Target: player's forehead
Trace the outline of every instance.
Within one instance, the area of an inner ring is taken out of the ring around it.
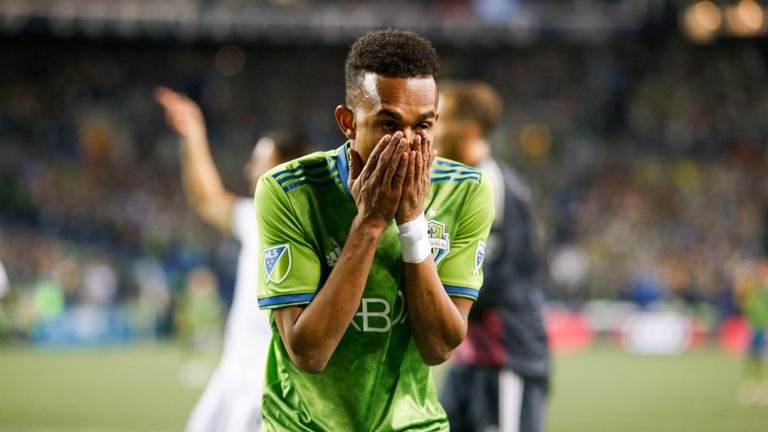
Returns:
[[[390,78],[372,73],[365,73],[363,80],[363,100],[366,110],[374,114],[393,112],[397,113],[404,117],[417,117],[437,112],[438,93],[434,78],[430,77],[404,78]]]

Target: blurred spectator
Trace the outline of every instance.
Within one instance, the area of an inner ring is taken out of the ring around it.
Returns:
[[[171,294],[168,284],[166,272],[159,260],[147,256],[136,261],[132,267],[133,276],[138,286],[138,294],[133,305],[133,321],[139,336],[149,340],[154,340],[161,336],[167,335],[169,324],[167,318],[170,312],[171,302]]]
[[[183,292],[180,297],[175,318],[179,334],[184,342],[195,351],[202,352],[210,352],[220,347],[223,319],[223,308],[217,293],[218,283],[214,274],[209,268],[201,267],[190,272]]]
[[[3,264],[0,260],[0,301],[8,294],[9,288],[9,282],[8,278],[7,273]]]
[[[0,342],[2,342],[9,338],[9,334],[11,329],[11,320],[10,311],[8,306],[9,302],[9,282],[7,273],[1,260],[0,263]]]

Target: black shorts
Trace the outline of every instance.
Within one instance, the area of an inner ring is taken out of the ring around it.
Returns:
[[[526,379],[507,369],[499,369],[475,365],[459,365],[450,368],[440,392],[440,401],[447,413],[451,432],[483,432],[493,427],[500,432],[538,432],[543,430],[544,416],[547,392],[547,382],[542,379]]]

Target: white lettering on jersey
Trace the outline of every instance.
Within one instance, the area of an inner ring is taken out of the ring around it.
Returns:
[[[326,255],[327,265],[330,267],[334,267],[339,258],[339,257],[341,253],[341,248],[337,246],[337,247],[330,252]]]
[[[383,333],[391,330],[393,325],[405,323],[407,317],[405,303],[405,298],[402,291],[398,291],[398,298],[400,301],[395,304],[396,308],[399,304],[399,310],[395,313],[393,318],[389,318],[392,307],[386,299],[376,297],[364,298],[362,299],[360,308],[350,324],[358,331]],[[359,317],[362,322],[362,328],[355,322]]]

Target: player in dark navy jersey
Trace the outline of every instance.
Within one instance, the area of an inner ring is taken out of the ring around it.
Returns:
[[[502,105],[498,96],[488,85],[477,82],[456,82],[441,84],[440,105],[441,118],[436,130],[435,142],[442,156],[479,168],[488,179],[494,191],[495,218],[487,244],[484,268],[485,278],[479,298],[471,312],[467,337],[454,354],[451,368],[439,397],[448,415],[452,432],[493,430],[533,432],[542,430],[550,366],[548,345],[542,316],[543,294],[538,280],[540,260],[535,249],[534,224],[529,206],[530,193],[515,172],[491,158],[488,137],[501,117]]]

